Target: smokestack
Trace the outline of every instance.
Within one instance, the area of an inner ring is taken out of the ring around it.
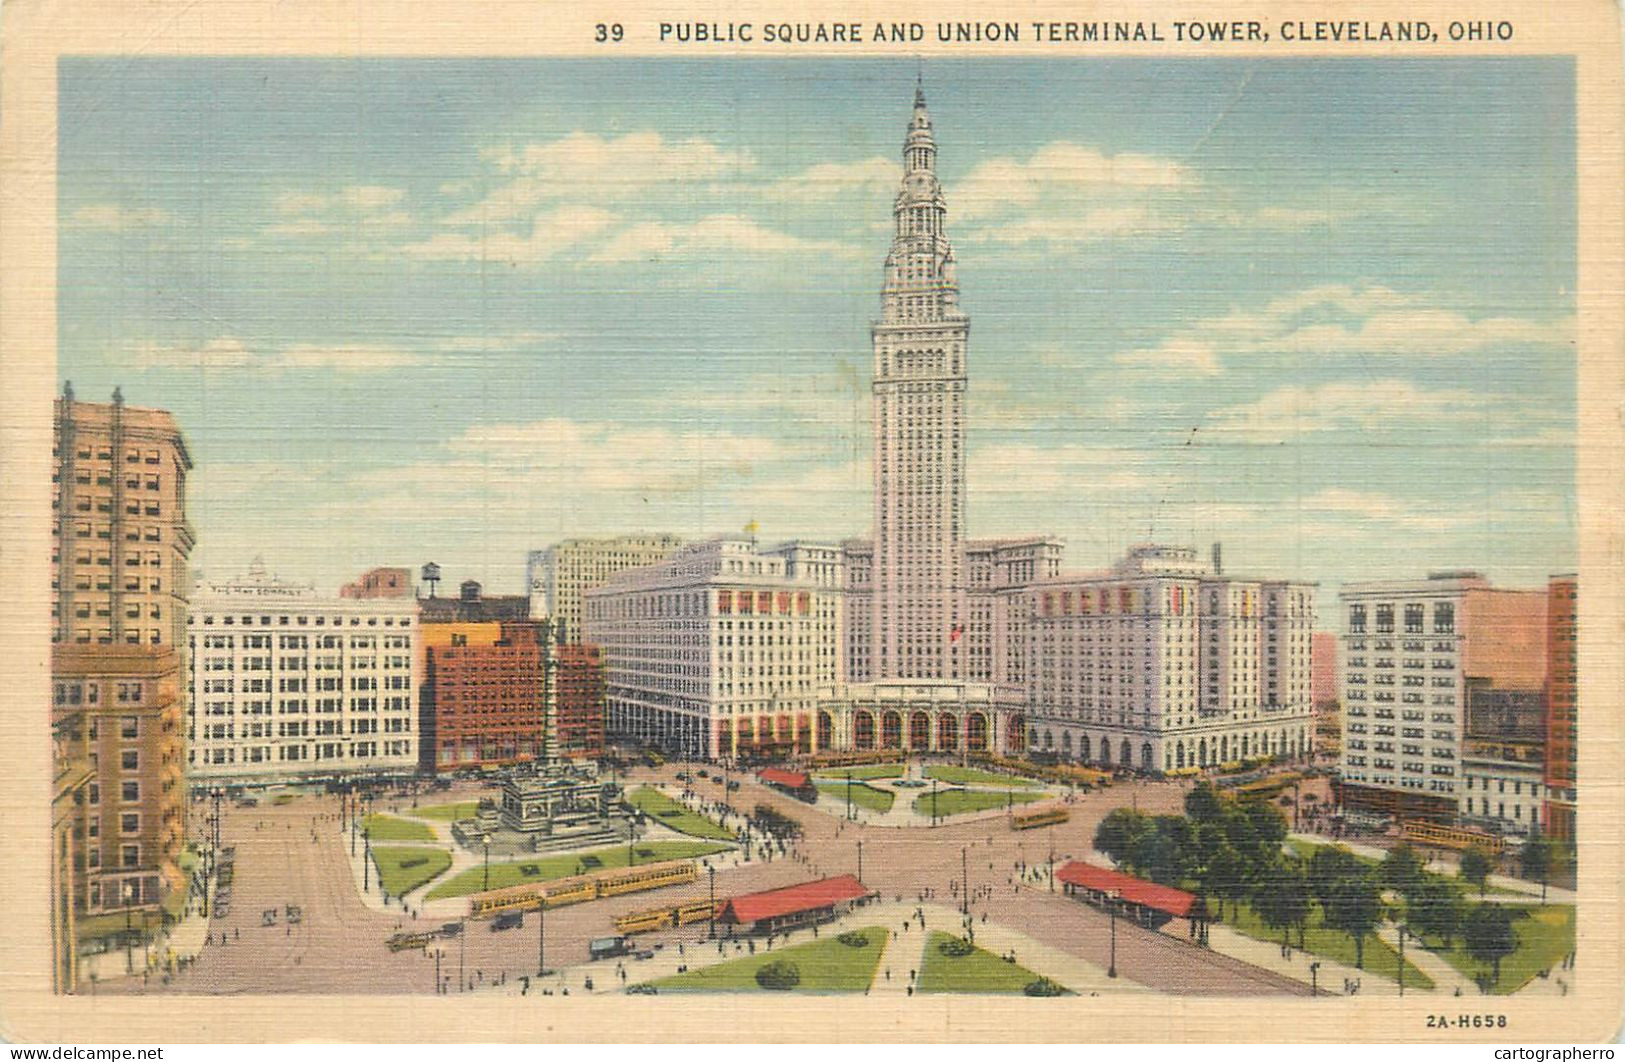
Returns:
[[[1211,554],[1213,574],[1218,575],[1223,575],[1222,560],[1222,545],[1218,541],[1212,544]]]

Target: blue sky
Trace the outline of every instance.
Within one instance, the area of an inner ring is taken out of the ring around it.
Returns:
[[[88,399],[122,384],[130,402],[174,410],[198,461],[189,498],[204,574],[223,577],[261,554],[276,571],[331,587],[376,563],[440,562],[450,576],[517,590],[525,552],[565,536],[630,531],[735,532],[754,517],[765,539],[868,534],[870,342],[916,64],[886,61],[379,61],[74,59],[62,61],[60,93],[60,372]],[[1069,568],[1094,568],[1146,537],[1201,546],[1222,539],[1229,568],[1321,580],[1329,594],[1339,582],[1469,566],[1521,585],[1576,564],[1573,490],[1575,218],[1573,71],[1567,59],[1388,61],[938,61],[925,68],[965,308],[971,316],[970,526],[974,535],[1052,532],[1069,541]]]

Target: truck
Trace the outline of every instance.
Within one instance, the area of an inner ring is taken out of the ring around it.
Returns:
[[[602,959],[619,957],[630,953],[632,949],[628,937],[623,935],[592,939],[589,944],[589,961],[596,961]]]

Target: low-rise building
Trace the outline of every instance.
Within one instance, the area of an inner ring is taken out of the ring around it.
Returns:
[[[599,646],[584,644],[552,645],[555,664],[550,669],[555,707],[551,748],[555,756],[575,760],[597,760],[605,754],[607,677],[602,651]]]
[[[527,620],[515,622],[435,622],[422,624],[419,634],[423,655],[421,695],[422,769],[439,772],[529,762],[543,756],[546,719],[544,666],[545,626]]]
[[[418,612],[416,599],[396,596],[348,598],[320,596],[313,586],[274,578],[257,563],[244,578],[212,584],[199,591],[188,619],[187,726],[189,771],[198,781],[259,784],[297,778],[412,773],[417,767]]]

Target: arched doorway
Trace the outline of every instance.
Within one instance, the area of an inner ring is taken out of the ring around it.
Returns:
[[[1087,733],[1080,736],[1078,759],[1082,762],[1088,763],[1091,758],[1091,743]]]
[[[833,744],[833,721],[829,713],[820,711],[817,718],[816,733],[816,742],[819,749],[827,749]]]
[[[1019,714],[1011,715],[1006,734],[1006,751],[1012,754],[1018,755],[1025,751],[1027,743],[1027,729],[1024,716]]]
[[[1070,758],[1072,753],[1072,744],[1071,733],[1067,731],[1063,731],[1061,739],[1061,752],[1064,757]]]
[[[1141,745],[1140,756],[1140,765],[1142,770],[1150,774],[1154,769],[1154,754],[1152,746],[1149,742]]]
[[[1230,758],[1228,740],[1228,735],[1220,737],[1220,748],[1219,757],[1221,761],[1228,762]]]
[[[1208,756],[1207,743],[1205,737],[1199,740],[1196,766],[1200,767],[1204,767],[1208,765]]]
[[[910,716],[909,729],[909,748],[918,751],[928,750],[930,746],[930,735],[931,729],[929,716],[924,711],[916,711]]]
[[[1119,763],[1125,767],[1132,767],[1134,762],[1131,743],[1126,737],[1121,743],[1119,753]]]
[[[1186,751],[1183,741],[1176,742],[1175,753],[1175,759],[1176,769],[1183,769],[1186,765]]]
[[[902,731],[902,718],[900,713],[895,711],[888,711],[882,716],[881,733],[881,744],[883,748],[893,749],[901,747]]]
[[[958,747],[958,719],[953,713],[944,713],[938,716],[937,725],[937,747],[939,751],[946,752],[956,751]],[[1046,732],[1044,739],[1045,747],[1048,748],[1050,744],[1050,735]]]
[[[853,719],[853,741],[855,749],[864,750],[872,750],[875,746],[875,729],[873,715],[869,712],[860,710],[855,713]]]
[[[986,751],[988,747],[988,721],[986,716],[978,711],[968,715],[966,744],[969,751]]]
[[[1104,737],[1100,740],[1099,751],[1100,755],[1099,760],[1100,765],[1109,767],[1111,764],[1111,745],[1109,739]]]

